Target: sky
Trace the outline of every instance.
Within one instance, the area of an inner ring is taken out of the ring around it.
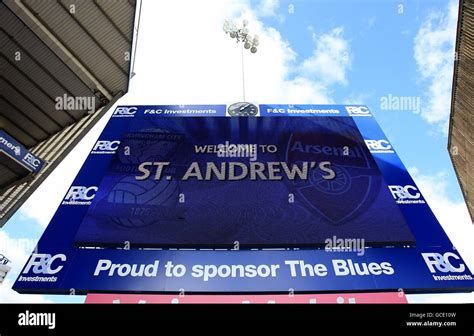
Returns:
[[[425,0],[396,1],[382,0],[300,0],[296,1],[270,0],[200,0],[144,0],[134,70],[136,74],[131,80],[129,93],[118,101],[119,105],[200,104],[227,104],[242,100],[241,63],[240,47],[222,31],[223,20],[230,18],[240,25],[243,19],[248,19],[250,35],[258,34],[260,38],[259,51],[255,54],[245,53],[246,99],[254,103],[309,104],[363,104],[369,107],[450,238],[470,268],[474,270],[474,229],[466,208],[447,150],[447,138],[457,18],[457,1]],[[37,190],[0,233],[0,246],[14,262],[12,271],[0,289],[0,302],[83,302],[85,297],[18,294],[11,289],[12,284],[55,211],[111,114],[113,107]],[[407,295],[409,302],[474,302],[474,293],[463,294]],[[399,107],[386,102],[404,99],[412,104]]]

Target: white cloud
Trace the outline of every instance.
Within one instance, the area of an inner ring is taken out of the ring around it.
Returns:
[[[453,68],[457,21],[458,11],[458,2],[453,0],[449,2],[445,11],[431,14],[421,26],[414,40],[414,55],[422,80],[426,81],[428,86],[426,97],[427,101],[422,109],[421,113],[422,117],[430,123],[438,125],[446,136],[448,130],[450,109]]]
[[[303,61],[298,71],[305,77],[320,81],[324,84],[328,85],[337,84],[347,84],[346,74],[351,65],[351,61],[349,53],[349,42],[343,38],[343,27],[338,27],[333,29],[330,33],[322,35],[318,38],[316,38],[316,45],[311,57]]]
[[[409,171],[424,197],[453,244],[466,262],[471,271],[474,271],[474,246],[472,242],[474,235],[474,226],[471,221],[467,208],[464,202],[455,202],[450,199],[447,194],[447,184],[446,173],[442,172],[432,176],[420,174],[417,168],[411,168]],[[409,295],[410,302],[469,302],[474,303],[474,294],[459,294],[451,296],[446,294],[442,295],[424,295],[420,296],[416,295]]]
[[[8,234],[3,231],[0,231],[0,246],[2,249],[0,252],[10,259],[12,268],[8,274],[4,282],[0,286],[0,303],[45,303],[52,302],[41,295],[30,295],[20,294],[13,290],[12,287],[14,281],[20,272],[28,257],[35,245],[33,241],[25,239],[13,239]]]
[[[247,100],[255,102],[280,103],[331,103],[331,85],[346,82],[347,62],[339,61],[348,43],[342,36],[342,28],[336,29],[327,34],[321,34],[315,48],[315,54],[305,62],[299,63],[295,52],[277,30],[262,23],[259,19],[259,9],[251,9],[248,1],[237,2],[230,0],[218,1],[180,1],[163,2],[151,1],[143,3],[142,23],[135,71],[137,75],[133,78],[131,92],[125,97],[126,101],[156,104],[163,103],[180,104],[203,103],[231,103],[242,99],[241,51],[239,46],[222,31],[221,27],[225,18],[233,18],[239,25],[245,17],[249,22],[249,32],[261,36],[258,54],[252,54],[244,49]],[[294,69],[306,70],[295,72]]]
[[[50,300],[46,299],[43,295],[23,294],[18,293],[12,289],[13,283],[12,279],[6,279],[0,286],[0,302],[3,303],[54,303]]]

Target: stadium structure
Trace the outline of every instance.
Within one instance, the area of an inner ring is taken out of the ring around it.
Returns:
[[[457,33],[456,48],[452,94],[451,111],[449,129],[449,138],[448,147],[452,161],[472,219],[474,220],[474,104],[474,0],[461,0],[459,6],[459,12]]]
[[[132,71],[135,29],[137,2],[133,0],[62,0],[52,1],[30,0],[3,0],[0,5],[0,129],[2,137],[6,150],[13,148],[18,155],[21,149],[28,151],[29,157],[42,162],[42,168],[36,171],[27,169],[4,150],[0,150],[0,228],[5,223],[114,103],[127,92]]]

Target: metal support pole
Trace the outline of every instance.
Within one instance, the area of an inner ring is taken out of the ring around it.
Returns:
[[[246,101],[245,86],[245,76],[244,59],[244,47],[242,42],[241,45],[241,55],[242,67],[241,65],[242,71],[242,83],[243,95],[243,99],[244,103]]]

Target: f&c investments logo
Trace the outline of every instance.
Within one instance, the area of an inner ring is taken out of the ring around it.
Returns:
[[[98,186],[71,186],[62,203],[62,205],[90,205],[95,196],[95,195],[98,190]]]
[[[91,154],[115,154],[118,149],[120,144],[119,140],[112,141],[104,140],[98,140],[94,146],[92,152],[91,150]]]
[[[432,275],[434,280],[438,281],[455,280],[473,280],[472,276],[468,274],[458,274],[466,272],[467,268],[460,257],[456,254],[452,252],[447,252],[443,254],[439,253],[433,253],[423,253],[421,254],[427,267]]]
[[[137,111],[137,107],[117,107],[112,116],[113,117],[134,117]]]
[[[397,204],[426,204],[425,200],[422,198],[421,194],[415,186],[411,185],[403,185],[405,186],[397,185],[388,185],[389,189],[391,193]]]
[[[33,253],[18,279],[18,281],[27,282],[57,282],[58,280],[57,274],[63,270],[67,258],[65,254],[58,254],[54,255],[41,253]]]

